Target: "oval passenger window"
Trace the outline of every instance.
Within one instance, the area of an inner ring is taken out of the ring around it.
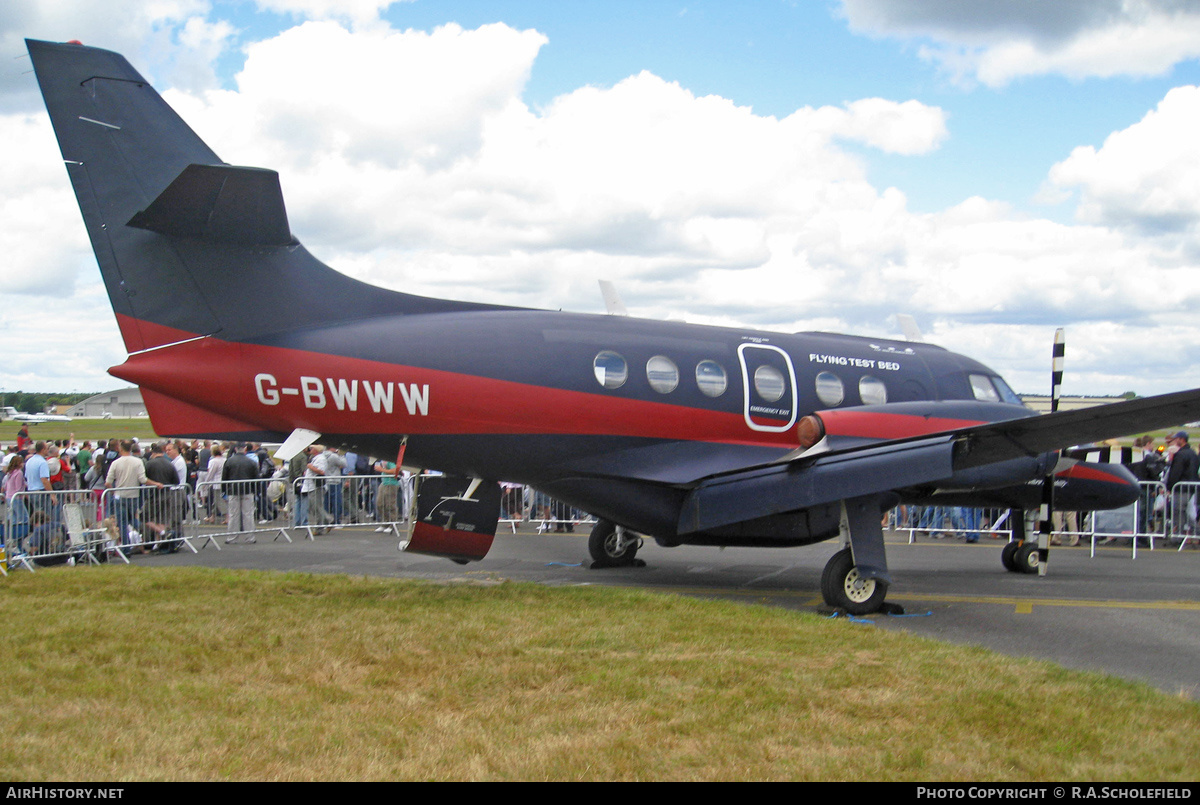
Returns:
[[[628,369],[625,359],[616,352],[606,350],[597,354],[594,360],[594,372],[596,379],[604,388],[611,389],[619,388],[626,382],[628,375]]]
[[[679,380],[679,373],[676,364],[667,357],[659,355],[649,359],[646,366],[647,378],[651,388],[657,392],[665,394],[671,392],[677,387]]]
[[[830,372],[825,371],[816,375],[815,384],[817,396],[822,403],[832,407],[840,405],[844,399],[844,386],[842,380],[836,375]]]

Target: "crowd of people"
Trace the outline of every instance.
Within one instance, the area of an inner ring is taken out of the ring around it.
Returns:
[[[90,494],[95,519],[85,518],[85,527],[104,528],[115,545],[134,550],[174,551],[179,549],[185,520],[225,526],[226,542],[254,541],[255,527],[279,522],[324,533],[348,524],[376,523],[376,532],[390,531],[409,517],[412,489],[408,474],[391,461],[313,444],[285,463],[277,464],[262,444],[174,439],[144,445],[136,439],[33,441],[24,428],[0,459],[1,489],[7,508],[5,543],[9,550],[37,555],[61,553],[68,536],[58,492]],[[1178,484],[1200,483],[1200,461],[1185,431],[1177,431],[1156,446],[1154,437],[1142,436],[1123,452],[1122,461],[1144,485],[1137,531],[1144,533],[1171,521],[1179,535],[1196,535],[1197,497],[1192,486],[1179,487],[1188,495],[1172,496]],[[977,541],[997,513],[962,507],[899,508],[893,514],[892,527],[927,530],[936,536],[961,534],[967,542]],[[524,515],[569,532],[582,514],[529,488],[505,484],[502,497],[502,519],[520,520]],[[1077,534],[1080,522],[1061,521],[1056,529]]]
[[[227,541],[253,540],[256,526],[277,522],[327,531],[351,523],[377,523],[376,532],[388,531],[407,518],[411,485],[405,483],[408,474],[389,461],[314,444],[285,464],[277,464],[261,444],[174,439],[144,445],[136,439],[78,443],[72,438],[55,442],[21,439],[0,457],[7,526],[6,543],[10,551],[31,554],[61,553],[69,535],[62,502],[90,500],[85,527],[106,530],[114,545],[133,550],[178,551],[186,519],[226,525]]]
[[[1180,430],[1166,437],[1163,444],[1155,446],[1155,439],[1148,435],[1134,441],[1134,460],[1129,466],[1140,481],[1153,482],[1157,485],[1144,487],[1140,509],[1141,513],[1140,532],[1158,528],[1160,524],[1170,523],[1177,536],[1191,536],[1196,534],[1197,512],[1197,500],[1195,488],[1189,485],[1200,482],[1200,460],[1190,444],[1187,432]]]

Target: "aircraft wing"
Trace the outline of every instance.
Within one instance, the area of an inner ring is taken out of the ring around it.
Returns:
[[[824,504],[948,479],[957,471],[1013,459],[1026,458],[1069,446],[1200,419],[1200,389],[1186,391],[1097,407],[996,422],[903,439],[880,441],[814,456],[802,456],[785,463],[751,467],[701,478],[688,494],[680,518],[680,533],[689,533]]]
[[[967,447],[960,467],[970,467],[1096,441],[1180,424],[1200,418],[1200,389],[1185,391],[1072,411],[1065,411],[1017,420],[989,424],[966,429]]]

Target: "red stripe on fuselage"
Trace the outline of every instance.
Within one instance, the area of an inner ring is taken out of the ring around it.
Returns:
[[[141,388],[142,396],[156,433],[171,436],[195,433],[249,433],[259,430],[256,426],[216,413],[159,393],[147,388]]]
[[[131,355],[125,364],[110,370],[113,375],[199,407],[270,430],[287,432],[298,427],[325,433],[356,434],[544,434],[603,435],[775,446],[787,449],[797,446],[795,432],[761,433],[749,430],[740,411],[741,399],[730,399],[737,412],[716,411],[622,397],[614,393],[573,391],[433,369],[387,363],[274,346],[230,342],[207,336]],[[391,414],[379,398],[377,412],[364,383],[377,392],[390,383]]]

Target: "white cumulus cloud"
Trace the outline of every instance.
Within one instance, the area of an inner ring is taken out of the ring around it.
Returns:
[[[1186,86],[1172,89],[1157,106],[1136,124],[1110,135],[1099,149],[1092,146],[1077,146],[1068,158],[1052,167],[1048,181],[1059,190],[1079,190],[1078,217],[1084,222],[1133,229],[1152,234],[1167,234],[1187,238],[1192,249],[1200,250],[1200,143],[1194,134],[1200,127],[1200,87]]]
[[[977,80],[990,86],[1002,86],[1022,76],[1056,74],[1073,78],[1162,75],[1178,62],[1200,58],[1200,5],[1184,0],[1055,0],[1049,3],[1032,0],[975,0],[969,3],[952,0],[842,0],[843,13],[855,31],[918,41],[920,56],[938,64],[957,79]]]

